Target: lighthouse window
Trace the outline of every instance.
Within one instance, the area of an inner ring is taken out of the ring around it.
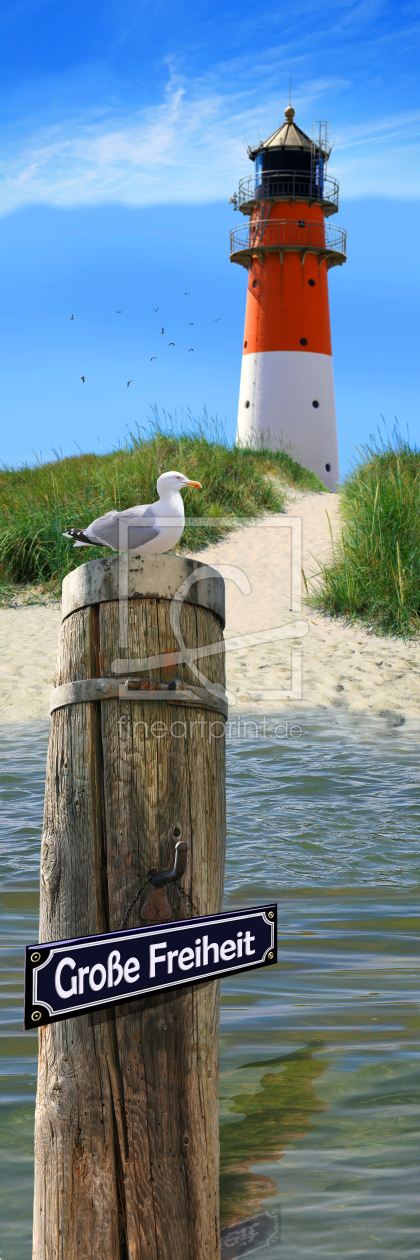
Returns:
[[[330,463],[326,463],[325,468],[325,469],[328,473],[331,469],[331,467]]]
[[[255,279],[253,282],[253,283],[252,287],[255,288],[257,287],[258,283],[259,282]]]
[[[298,223],[299,228],[304,228],[305,226],[305,221],[301,220],[299,220]]]
[[[249,408],[250,406],[250,401],[248,400],[246,400],[244,404],[245,408]]]
[[[245,340],[244,343],[244,348],[248,347],[247,346],[247,340]]]
[[[315,287],[315,280],[311,279],[310,280],[309,278],[308,283],[310,287]]]
[[[307,340],[306,338],[302,338],[300,339],[300,343],[302,346],[306,346],[307,344]]]
[[[315,399],[315,400],[312,401],[312,405],[314,408],[318,408],[319,406],[319,401]]]

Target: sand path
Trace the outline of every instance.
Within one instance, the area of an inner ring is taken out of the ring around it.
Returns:
[[[344,710],[387,716],[387,720],[394,723],[408,717],[418,718],[420,711],[420,642],[409,643],[393,638],[367,634],[366,629],[324,616],[309,608],[303,597],[299,614],[297,600],[291,598],[292,560],[292,536],[295,543],[295,589],[301,590],[299,579],[301,566],[308,578],[317,572],[319,560],[326,560],[331,554],[330,522],[334,538],[340,530],[339,495],[289,493],[286,514],[268,516],[261,523],[244,527],[217,545],[200,553],[200,558],[218,566],[230,565],[242,571],[249,583],[249,594],[242,593],[238,588],[239,572],[226,580],[227,604],[227,684],[231,697],[231,710],[304,710],[332,706]],[[246,643],[246,633],[267,631],[266,642]],[[229,640],[236,640],[235,650],[229,651]]]
[[[240,528],[218,544],[198,553],[200,559],[222,569],[227,592],[227,682],[232,714],[241,711],[303,711],[328,707],[383,716],[392,723],[420,716],[420,644],[366,634],[366,630],[321,616],[300,600],[300,566],[308,576],[316,571],[318,560],[326,558],[332,549],[327,513],[335,536],[339,528],[339,496],[293,492],[289,494],[286,513],[263,518],[261,522]],[[20,606],[0,609],[0,722],[6,723],[47,718],[60,618],[58,607]]]

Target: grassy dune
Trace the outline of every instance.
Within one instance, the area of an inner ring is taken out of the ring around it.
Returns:
[[[82,527],[111,509],[123,510],[137,503],[152,502],[156,497],[156,479],[164,471],[174,468],[203,483],[203,492],[186,491],[184,495],[186,515],[214,518],[214,526],[186,527],[181,545],[191,550],[198,549],[227,530],[217,526],[218,518],[231,517],[232,525],[267,511],[281,511],[284,505],[284,484],[315,490],[325,489],[314,474],[303,468],[284,451],[254,450],[229,446],[216,426],[205,417],[202,422],[194,423],[189,416],[187,432],[176,433],[169,423],[164,430],[156,415],[152,433],[131,435],[124,448],[118,448],[105,455],[86,454],[18,468],[3,467],[0,473],[0,595],[7,600],[16,585],[42,588],[53,594],[59,592],[64,575],[87,559],[85,549],[73,550],[72,543],[61,536],[67,526]],[[98,548],[89,550],[89,559],[108,553]]]
[[[343,523],[341,539],[335,544],[332,562],[322,567],[310,600],[314,605],[329,613],[368,620],[378,631],[400,635],[418,634],[420,627],[420,453],[395,433],[392,440],[379,446],[374,443],[363,448],[360,463],[345,480],[341,498],[341,512]]]

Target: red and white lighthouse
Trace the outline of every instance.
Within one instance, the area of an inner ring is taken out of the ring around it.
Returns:
[[[264,439],[268,446],[284,445],[304,465],[314,470],[328,488],[334,490],[339,476],[338,454],[327,270],[346,261],[346,233],[325,223],[325,219],[338,211],[338,182],[325,174],[329,155],[327,124],[314,124],[312,140],[294,123],[294,110],[290,105],[285,111],[286,123],[256,149],[247,151],[255,164],[255,175],[240,182],[238,195],[230,200],[249,218],[249,225],[231,230],[230,258],[248,269],[248,285],[236,440],[253,445]]]

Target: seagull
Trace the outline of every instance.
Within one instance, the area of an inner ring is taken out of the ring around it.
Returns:
[[[155,312],[156,313],[158,312],[159,308],[152,308]]]
[[[193,326],[193,322],[189,322],[189,326]]]
[[[128,388],[130,383],[133,383],[134,378],[132,378],[132,380],[127,381],[127,388]]]
[[[175,343],[171,342],[171,343],[168,344],[171,345],[175,346]]]
[[[72,314],[70,318],[72,319],[70,320],[74,320],[74,315]]]
[[[63,532],[63,536],[72,539],[74,547],[87,546],[102,546],[131,554],[147,553],[152,554],[161,554],[173,548],[181,538],[184,528],[184,505],[180,491],[188,487],[202,488],[201,483],[188,479],[182,472],[170,471],[161,475],[157,481],[158,501],[152,504],[134,506],[122,512],[111,511],[93,521],[86,529],[69,528]]]
[[[164,329],[162,326],[161,333],[162,334],[164,334]]]
[[[190,295],[190,292],[188,291],[183,294],[185,295]]]
[[[117,310],[116,313],[122,313],[122,310]]]
[[[151,361],[153,361],[153,359],[156,359],[156,356],[152,356],[150,360]]]
[[[221,318],[222,317],[218,317],[217,319],[214,319],[212,316],[212,322],[220,322]]]
[[[194,352],[194,348],[190,348],[189,351],[190,352]]]
[[[84,375],[80,378],[84,384],[85,381],[85,377]]]

